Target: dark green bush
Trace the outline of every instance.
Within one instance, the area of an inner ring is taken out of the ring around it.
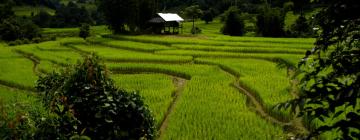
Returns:
[[[198,27],[194,27],[196,28],[192,28],[191,31],[192,34],[199,34],[203,31]]]
[[[113,81],[109,77],[108,73],[104,65],[101,64],[97,56],[86,57],[84,62],[75,66],[74,70],[67,70],[61,73],[53,73],[44,77],[40,77],[37,85],[37,89],[42,92],[44,103],[49,106],[49,109],[60,117],[60,128],[59,133],[70,133],[68,138],[76,134],[82,134],[88,136],[93,139],[143,139],[141,138],[152,139],[155,137],[155,124],[154,119],[147,107],[137,93],[128,93],[122,90],[118,90],[114,85]]]
[[[88,37],[90,36],[90,25],[85,23],[86,24],[82,24],[80,28],[79,37],[83,38],[84,40]]]
[[[302,13],[301,15],[291,27],[291,31],[290,31],[292,36],[295,37],[311,37],[312,33],[312,29],[308,21],[304,15]]]
[[[235,7],[230,7],[228,11],[224,14],[225,16],[225,22],[223,27],[221,31],[223,34],[227,35],[236,36],[240,36],[244,34],[245,33],[244,29],[245,27],[243,19],[240,16],[238,12],[240,11]]]
[[[257,31],[258,35],[266,37],[281,37],[285,35],[284,26],[284,15],[280,9],[274,8],[267,8],[269,7],[263,9],[263,10],[259,15],[258,13],[256,25],[257,25]]]

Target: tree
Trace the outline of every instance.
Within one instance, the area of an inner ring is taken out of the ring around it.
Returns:
[[[192,30],[190,31],[195,31],[196,27],[195,29],[195,19],[199,18],[203,13],[199,6],[200,5],[194,5],[187,7],[184,11],[184,13],[187,17],[192,19],[193,24],[192,25]],[[192,32],[192,34],[194,34],[197,32]]]
[[[33,20],[34,23],[40,27],[45,28],[50,27],[51,23],[53,19],[51,15],[48,12],[44,10],[40,10],[40,12],[36,15],[34,16],[32,20]]]
[[[14,12],[12,10],[12,6],[9,4],[3,4],[5,5],[0,5],[0,22],[4,20],[5,19],[15,16]]]
[[[329,131],[338,135],[342,139],[356,139],[360,137],[360,101],[359,103],[360,95],[360,43],[359,45],[360,34],[359,30],[360,26],[360,15],[358,14],[360,1],[356,0],[318,0],[328,5],[315,16],[316,25],[320,27],[320,34],[316,41],[315,46],[312,51],[308,51],[306,56],[299,65],[299,71],[301,75],[300,93],[299,97],[281,105],[280,103],[279,107],[291,107],[294,113],[298,111],[298,117],[308,117],[312,122],[316,121],[320,121],[319,126],[315,128],[309,136],[313,137]]]
[[[226,35],[236,36],[240,36],[244,34],[244,27],[245,27],[243,19],[242,20],[238,12],[240,11],[235,7],[230,7],[228,11],[226,11],[225,16],[225,21],[224,25],[222,29],[222,33]]]
[[[65,5],[60,6],[56,11],[54,17],[52,21],[51,27],[62,27],[60,28],[67,27],[77,27],[81,26],[82,22],[83,23],[93,24],[91,23],[93,22],[89,13],[86,9],[85,7],[80,7],[75,3],[71,1],[65,6]]]
[[[258,13],[256,25],[257,25],[257,33],[262,36],[267,37],[280,37],[284,35],[284,28],[283,30],[284,24],[284,16],[280,9],[266,7],[263,10],[259,15]]]
[[[130,93],[117,88],[112,80],[109,78],[108,71],[104,65],[102,65],[98,57],[93,55],[85,58],[84,62],[76,65],[74,69],[66,70],[61,73],[52,73],[39,78],[36,88],[40,91],[45,105],[54,113],[58,115],[59,125],[55,127],[57,133],[69,137],[79,134],[82,134],[93,139],[155,139],[155,121],[148,108],[144,103],[140,96],[135,92]]]
[[[80,28],[79,37],[83,38],[84,40],[88,37],[90,36],[90,25],[88,24],[82,24],[82,26]]]
[[[296,37],[309,37],[312,33],[312,29],[309,24],[306,18],[303,14],[301,14],[294,24],[291,27],[291,34]]]
[[[36,37],[39,37],[40,35],[40,28],[36,25],[29,19],[25,18],[20,18],[12,17],[4,20],[3,21],[0,25],[0,38],[7,41],[13,41],[19,39],[28,39],[30,40]]]

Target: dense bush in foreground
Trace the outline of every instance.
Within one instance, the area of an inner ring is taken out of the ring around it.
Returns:
[[[148,109],[144,104],[139,95],[135,93],[128,93],[115,87],[113,82],[108,76],[105,66],[100,63],[98,57],[93,56],[85,59],[83,63],[75,66],[74,70],[68,71],[61,73],[53,73],[39,79],[37,85],[37,89],[42,92],[44,99],[44,103],[48,106],[51,111],[59,116],[60,125],[57,129],[58,132],[64,134],[68,137],[79,134],[88,136],[93,139],[139,139],[143,138],[150,139],[154,138],[155,130],[154,123],[155,125],[154,119]]]

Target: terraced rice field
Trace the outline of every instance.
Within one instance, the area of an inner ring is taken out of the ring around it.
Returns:
[[[291,84],[288,74],[288,69],[281,69],[276,66],[279,59],[294,66],[304,55],[306,50],[310,50],[315,39],[294,39],[242,37],[231,37],[214,34],[209,35],[189,36],[158,36],[154,35],[130,36],[117,36],[109,35],[92,37],[85,41],[79,38],[63,38],[56,41],[10,47],[0,43],[0,97],[5,99],[10,96],[15,96],[20,93],[8,89],[19,90],[23,92],[31,92],[38,75],[60,69],[67,65],[76,63],[84,55],[95,53],[101,57],[111,72],[112,77],[118,86],[125,90],[139,92],[154,114],[158,127],[159,139],[230,139],[262,140],[285,139],[291,134],[303,133],[306,129],[297,121],[292,120],[292,115],[285,111],[281,112],[271,109],[274,105],[295,97],[291,92]],[[205,30],[203,32],[214,32]]]

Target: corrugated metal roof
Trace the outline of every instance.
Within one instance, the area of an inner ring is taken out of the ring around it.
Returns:
[[[158,13],[158,15],[166,21],[179,21],[177,22],[181,21],[183,21],[185,20],[178,15],[179,14],[169,13]]]

